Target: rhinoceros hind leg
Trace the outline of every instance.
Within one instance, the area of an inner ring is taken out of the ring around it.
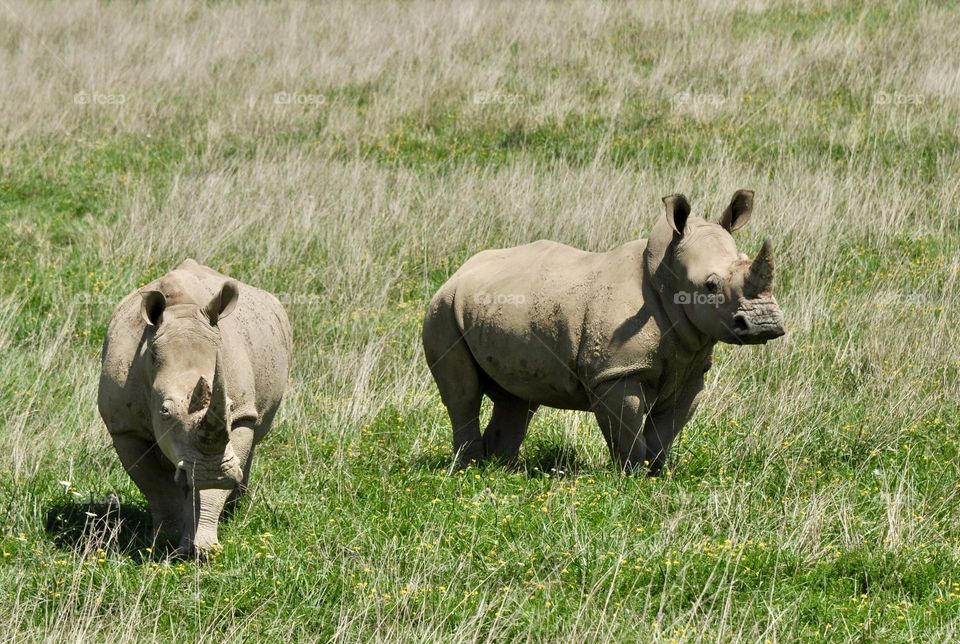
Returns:
[[[476,379],[468,376],[458,382],[448,385],[447,389],[448,393],[441,396],[447,408],[453,430],[453,451],[459,466],[465,467],[472,463],[477,463],[483,460],[486,454],[480,431],[479,417],[482,395],[478,383],[475,390],[470,387],[470,381]]]
[[[507,394],[501,394],[493,397],[494,405],[491,419],[484,432],[483,437],[486,454],[506,463],[513,463],[518,456],[521,444],[525,437],[530,422],[537,409],[537,405]]]
[[[454,333],[454,329],[444,329],[436,334],[425,333],[425,338],[431,339],[424,346],[429,368],[436,382],[443,402],[448,412],[453,430],[453,452],[459,466],[464,467],[473,462],[480,462],[486,456],[480,430],[480,408],[483,394],[477,365],[467,346],[458,332]]]

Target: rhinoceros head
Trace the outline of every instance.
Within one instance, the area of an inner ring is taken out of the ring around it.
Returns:
[[[658,256],[660,264],[653,273],[659,291],[669,298],[667,305],[674,304],[701,334],[715,340],[737,344],[763,343],[784,334],[783,314],[772,293],[775,266],[771,241],[767,237],[754,260],[738,252],[731,233],[745,225],[751,216],[754,192],[747,190],[738,190],[716,224],[690,215],[690,204],[683,195],[672,195],[664,198],[666,209],[664,218],[651,235],[649,246],[660,249]]]
[[[143,352],[146,380],[150,383],[149,402],[155,439],[166,457],[177,466],[176,480],[184,489],[231,488],[242,482],[242,469],[229,441],[230,407],[226,389],[219,322],[234,310],[240,292],[236,283],[228,280],[217,295],[204,305],[191,302],[170,304],[163,292],[156,290],[142,292],[141,315],[149,329]]]

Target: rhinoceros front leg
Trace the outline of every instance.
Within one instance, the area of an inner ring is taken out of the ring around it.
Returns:
[[[180,536],[182,529],[182,507],[184,496],[182,490],[174,483],[174,470],[170,467],[164,467],[154,443],[131,432],[111,433],[112,442],[124,468],[146,498],[153,525],[151,537],[151,543],[167,539],[174,540]]]
[[[218,534],[219,521],[225,505],[232,495],[236,496],[236,490],[226,489],[193,489],[188,492],[183,508],[184,529],[180,543],[180,551],[186,554],[201,554],[219,545]],[[253,446],[254,430],[246,426],[238,426],[231,431],[230,440],[237,457],[244,468],[244,485],[248,477]]]
[[[184,505],[184,530],[180,543],[180,551],[185,554],[201,554],[219,545],[218,536],[218,529],[219,519],[225,504],[232,490],[215,489],[191,490]]]
[[[702,374],[687,381],[681,388],[672,404],[656,410],[648,415],[643,432],[647,447],[649,463],[649,476],[658,476],[666,463],[672,443],[689,420],[696,408],[700,393],[704,386]]]
[[[647,460],[647,448],[643,430],[646,408],[646,398],[643,386],[639,381],[632,379],[623,379],[601,384],[593,394],[593,411],[607,443],[614,462],[625,470],[632,470],[643,466]]]

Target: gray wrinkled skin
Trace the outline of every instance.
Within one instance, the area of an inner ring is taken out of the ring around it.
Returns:
[[[627,469],[645,465],[654,476],[661,471],[673,440],[693,413],[715,343],[760,344],[784,334],[783,314],[772,293],[774,263],[771,243],[767,239],[754,260],[738,253],[731,233],[744,225],[752,214],[753,192],[740,189],[716,224],[691,216],[689,203],[681,194],[664,198],[666,211],[647,240],[633,241],[606,253],[589,253],[547,240],[509,249],[484,251],[469,259],[432,298],[424,323],[423,340],[425,355],[453,425],[453,448],[460,465],[490,457],[514,461],[532,417],[539,405],[594,412],[615,461]],[[494,402],[492,419],[481,436],[478,414],[483,394]]]
[[[268,433],[287,384],[292,346],[291,329],[282,305],[272,295],[241,283],[188,259],[168,274],[124,298],[113,313],[104,341],[98,406],[121,462],[148,500],[156,537],[162,533],[178,538],[182,552],[199,552],[216,545],[219,518],[227,501],[236,499],[246,488],[255,445]]]

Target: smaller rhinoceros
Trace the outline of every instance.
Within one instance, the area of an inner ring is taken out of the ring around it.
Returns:
[[[286,387],[291,357],[292,336],[286,313],[277,298],[188,259],[168,274],[124,298],[113,313],[104,341],[98,407],[122,464],[147,499],[154,526],[154,539],[166,534],[178,538],[181,552],[201,552],[216,545],[219,517],[228,499],[235,500],[246,488],[255,445],[268,433]]]
[[[614,460],[627,469],[646,465],[650,474],[660,473],[673,440],[694,412],[716,342],[743,344],[763,343],[783,334],[783,314],[772,294],[774,263],[769,238],[753,261],[738,253],[731,233],[744,225],[752,213],[753,191],[739,190],[716,224],[692,216],[689,202],[682,194],[664,198],[666,210],[647,240],[632,241],[607,253],[589,253],[547,240],[509,249],[484,251],[469,259],[440,289],[431,302],[423,326],[423,341],[426,358],[452,422],[454,452],[461,465],[491,456],[509,461],[515,459],[532,417],[539,405],[594,412]],[[479,415],[483,394],[493,401],[492,417],[481,437]]]

